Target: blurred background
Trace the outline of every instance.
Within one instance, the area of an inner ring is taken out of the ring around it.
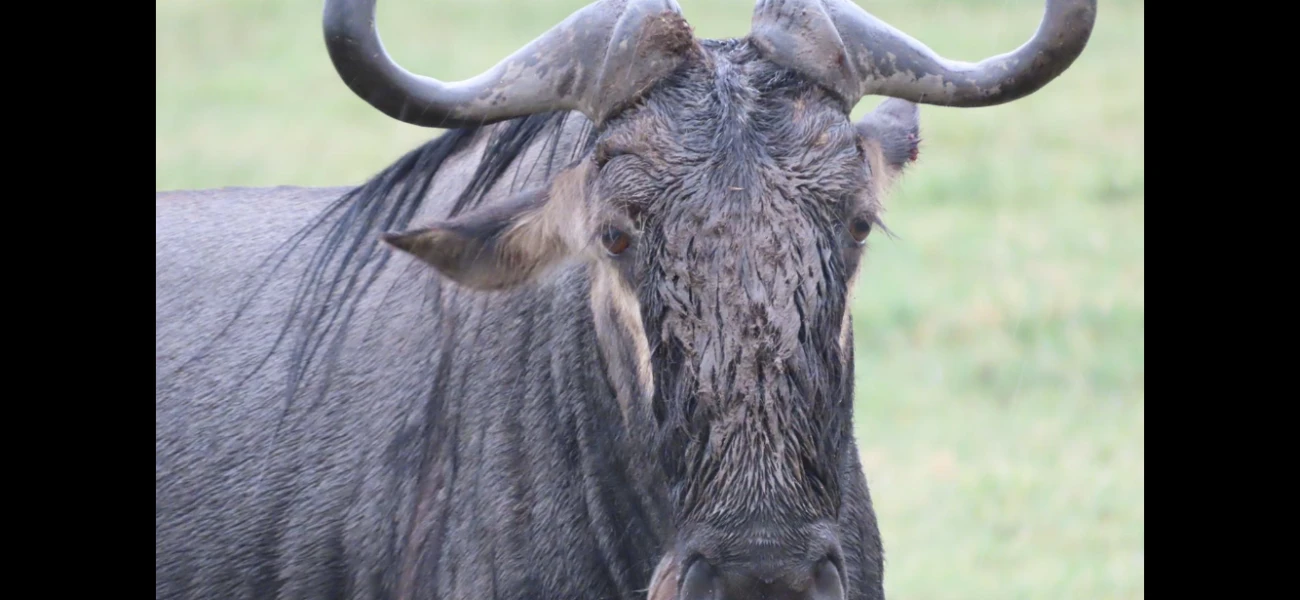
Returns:
[[[921,156],[889,201],[886,222],[898,237],[875,235],[854,300],[858,402],[855,425],[886,548],[886,589],[891,600],[968,599],[1123,599],[1144,597],[1144,2],[1103,0],[1090,45],[1070,70],[1035,95],[1006,105],[975,110],[923,106]],[[394,122],[355,97],[336,76],[323,46],[320,0],[156,0],[156,190],[240,186],[357,184],[439,132]],[[454,81],[476,75],[582,6],[585,0],[384,0],[377,15],[384,44],[399,62],[414,72]],[[1042,14],[1042,0],[858,0],[862,7],[952,59],[975,60],[1014,49],[1032,35]],[[745,36],[753,4],[750,0],[678,0],[699,37]],[[861,117],[880,101],[868,97],[854,112]]]

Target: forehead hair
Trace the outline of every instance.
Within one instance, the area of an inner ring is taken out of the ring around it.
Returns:
[[[872,184],[872,170],[864,151],[864,141],[848,117],[843,101],[794,71],[764,60],[748,39],[700,40],[701,50],[648,94],[639,107],[610,122],[594,150],[595,161],[604,168],[602,193],[608,199],[635,205],[640,209],[665,209],[670,205],[709,203],[716,208],[730,210],[731,216],[770,209],[773,201],[855,203],[876,208],[879,195]],[[629,154],[637,160],[631,163],[618,161]]]

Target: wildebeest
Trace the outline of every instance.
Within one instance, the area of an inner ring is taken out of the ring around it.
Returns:
[[[1034,93],[1065,70],[1083,50],[1095,21],[1095,0],[1051,0],[1035,37],[1016,51],[973,64],[949,61],[845,0],[759,0],[748,37],[724,40],[697,40],[673,0],[605,0],[589,5],[479,77],[451,84],[408,73],[385,54],[375,29],[373,0],[327,0],[323,24],[329,55],[345,85],[382,112],[404,122],[450,130],[355,188],[233,189],[156,193],[156,598],[525,598],[529,599],[882,598],[883,549],[853,434],[853,344],[848,298],[869,233],[882,229],[882,200],[919,150],[918,103],[977,108]],[[856,124],[849,112],[867,94],[891,97]]]

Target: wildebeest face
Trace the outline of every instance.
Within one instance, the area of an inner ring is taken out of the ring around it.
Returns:
[[[671,492],[677,536],[659,572],[661,594],[682,586],[722,585],[727,590],[830,592],[842,585],[837,531],[840,455],[852,412],[848,296],[869,234],[879,226],[883,195],[917,153],[917,106],[891,98],[857,124],[850,121],[840,100],[795,73],[762,60],[747,43],[709,43],[699,57],[655,89],[639,106],[611,121],[589,153],[557,175],[547,187],[520,194],[504,207],[487,209],[387,239],[467,286],[499,290],[529,281],[575,256],[591,262],[593,316],[613,387],[630,427],[646,428]]]

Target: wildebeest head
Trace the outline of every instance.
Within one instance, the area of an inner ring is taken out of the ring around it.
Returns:
[[[355,2],[326,2],[325,24],[331,57],[344,80],[359,95],[393,118],[425,126],[472,126],[557,108],[581,111],[598,127],[596,144],[544,186],[444,222],[385,236],[386,241],[472,289],[500,290],[530,282],[555,266],[579,260],[591,263],[593,317],[612,385],[630,425],[645,428],[671,492],[675,537],[650,587],[653,598],[799,597],[840,599],[848,582],[845,576],[837,523],[852,401],[848,296],[868,235],[879,227],[883,197],[919,149],[917,103],[987,107],[1031,94],[1065,70],[1083,49],[1095,18],[1094,0],[1050,1],[1040,30],[1018,50],[974,64],[950,62],[844,0],[758,1],[749,37],[724,41],[696,40],[672,0],[608,0],[591,4],[478,78],[452,84],[410,75],[383,52],[373,25],[374,1]],[[893,97],[856,124],[848,114],[868,93]]]

